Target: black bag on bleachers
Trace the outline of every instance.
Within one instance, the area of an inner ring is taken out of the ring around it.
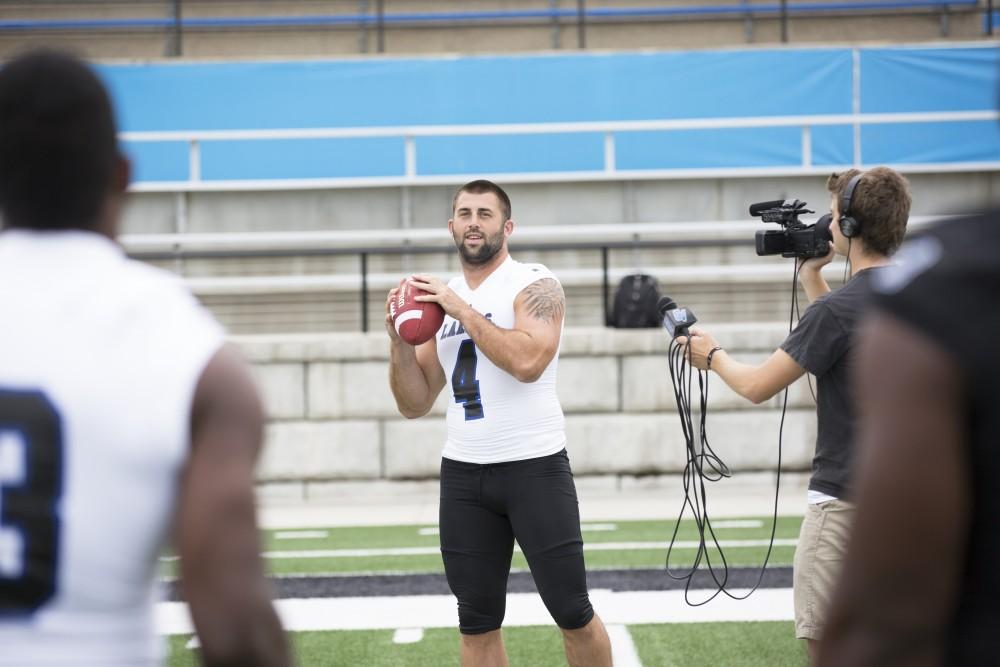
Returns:
[[[608,316],[608,325],[617,328],[646,328],[659,327],[661,323],[657,309],[657,305],[660,298],[658,281],[652,276],[640,272],[623,277],[614,295],[611,311]]]

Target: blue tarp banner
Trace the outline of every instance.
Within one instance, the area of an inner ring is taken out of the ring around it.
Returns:
[[[111,88],[123,131],[305,128],[603,121],[848,114],[853,110],[855,52],[848,48],[790,48],[686,52],[602,53],[481,57],[374,58],[314,61],[102,65],[98,69]],[[923,48],[904,47],[859,49],[859,100],[862,113],[996,110],[1000,49],[990,45]],[[202,179],[313,178],[403,175],[405,169],[403,138],[206,142],[202,146]],[[622,170],[797,166],[802,162],[802,132],[797,128],[616,132],[616,168]],[[416,149],[418,175],[602,170],[603,136],[592,133],[570,134],[417,138]],[[1000,136],[995,123],[866,126],[861,134],[864,163],[1000,161]],[[126,146],[136,161],[138,180],[185,180],[189,176],[186,144],[132,143]],[[849,125],[812,128],[812,164],[845,165],[853,160],[853,128]]]

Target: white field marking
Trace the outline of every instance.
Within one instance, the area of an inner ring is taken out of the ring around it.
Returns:
[[[409,628],[418,623],[424,628],[444,627],[457,628],[458,621],[456,599],[450,595],[371,597],[312,599],[284,599],[274,602],[285,629],[289,631],[307,631]],[[693,608],[684,602],[684,591],[600,592],[591,596],[595,608],[606,625],[624,625],[658,623],[688,623],[730,621],[787,621],[793,618],[792,589],[759,589],[747,599],[738,601],[721,594],[709,603]],[[505,626],[553,626],[552,619],[537,593],[508,594]],[[193,628],[186,602],[161,602],[156,605],[155,621],[158,632],[165,635],[190,634]],[[691,598],[699,603],[711,595],[711,591],[690,591]],[[730,591],[735,595],[746,594],[746,589]]]
[[[423,638],[424,634],[424,630],[421,628],[399,628],[394,633],[392,641],[397,644],[419,643]]]
[[[440,547],[404,547],[398,548],[277,551],[263,552],[262,557],[269,559],[298,559],[354,557],[402,556],[440,554]],[[584,544],[584,551],[666,550],[668,542],[604,542]],[[720,540],[719,545],[725,548],[758,547],[768,546],[771,542],[766,539],[754,539],[750,540]],[[694,549],[700,547],[700,542],[693,541],[678,541],[673,544],[675,549]],[[774,546],[796,546],[798,538],[782,538],[774,540]],[[177,560],[173,557],[164,557],[164,560]],[[519,546],[515,545],[515,551],[520,551]],[[709,546],[715,546],[710,541]]]
[[[613,523],[581,523],[581,530],[585,532],[606,532],[615,531],[618,529],[617,524]]]
[[[617,524],[611,523],[594,523],[590,524],[584,523],[580,525],[583,532],[604,532],[617,530]],[[439,527],[423,527],[418,530],[418,534],[422,536],[439,535]],[[760,525],[758,521],[758,526]]]
[[[627,626],[618,624],[605,625],[611,645],[612,655],[612,663],[617,667],[643,667],[635,645]]]
[[[186,643],[185,648],[191,650],[195,649],[200,648],[200,642],[198,637],[199,636],[195,635]]]
[[[440,547],[410,547],[367,549],[339,549],[284,551],[270,551],[260,554],[267,559],[296,559],[362,557],[430,555],[440,553]],[[664,550],[670,545],[666,542],[597,542],[583,545],[585,551]],[[766,539],[752,539],[748,540],[719,540],[719,545],[724,548],[743,548],[768,546],[771,542]],[[699,541],[678,541],[673,544],[673,549],[697,549],[700,545]],[[773,542],[773,546],[797,546],[797,538],[776,538]],[[162,556],[161,561],[177,561],[179,556]],[[515,543],[515,551],[520,552],[520,546]],[[708,541],[709,546],[714,546],[714,542]]]
[[[711,525],[714,528],[761,528],[764,523],[760,520],[737,520],[728,520],[712,521]]]
[[[324,530],[301,530],[297,531],[279,531],[274,534],[274,538],[278,540],[293,539],[320,539],[328,537],[328,531]]]

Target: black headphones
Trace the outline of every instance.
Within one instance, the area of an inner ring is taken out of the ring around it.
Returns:
[[[863,174],[856,174],[849,182],[842,194],[840,200],[839,209],[840,207],[839,226],[840,230],[844,237],[849,239],[858,236],[861,230],[861,222],[851,215],[851,205],[854,192],[858,184],[862,178]]]

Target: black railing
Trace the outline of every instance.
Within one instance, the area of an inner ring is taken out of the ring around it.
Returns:
[[[369,308],[369,257],[376,256],[442,254],[450,255],[456,252],[454,245],[422,246],[315,248],[209,250],[135,251],[128,254],[134,259],[145,261],[177,261],[201,259],[247,259],[331,256],[357,256],[359,264],[360,313],[362,332],[368,332]],[[642,251],[647,249],[753,247],[753,236],[748,233],[747,238],[654,240],[644,241],[544,243],[510,243],[511,253],[557,251],[584,251],[599,252],[601,257],[602,312],[605,318],[609,311],[611,289],[610,278],[610,254],[612,250]]]
[[[537,9],[435,12],[386,12],[384,0],[374,0],[369,11],[350,14],[330,14],[255,16],[183,16],[181,0],[167,0],[169,16],[140,18],[62,19],[0,19],[0,32],[58,31],[163,30],[167,35],[167,56],[181,56],[184,30],[319,27],[337,27],[375,31],[377,52],[385,52],[385,29],[396,27],[488,25],[574,25],[577,33],[577,48],[585,49],[587,25],[642,20],[734,19],[752,22],[753,18],[779,19],[782,43],[789,40],[788,26],[790,19],[800,16],[853,13],[860,16],[877,15],[892,11],[912,13],[941,13],[942,35],[947,35],[949,14],[954,11],[983,13],[983,33],[992,34],[993,0],[981,4],[979,0],[883,0],[815,2],[792,2],[785,0],[763,4],[751,4],[745,0],[728,4],[697,3],[659,7],[587,7],[584,0],[576,0],[576,7],[547,6]],[[552,48],[558,48],[557,39]]]

